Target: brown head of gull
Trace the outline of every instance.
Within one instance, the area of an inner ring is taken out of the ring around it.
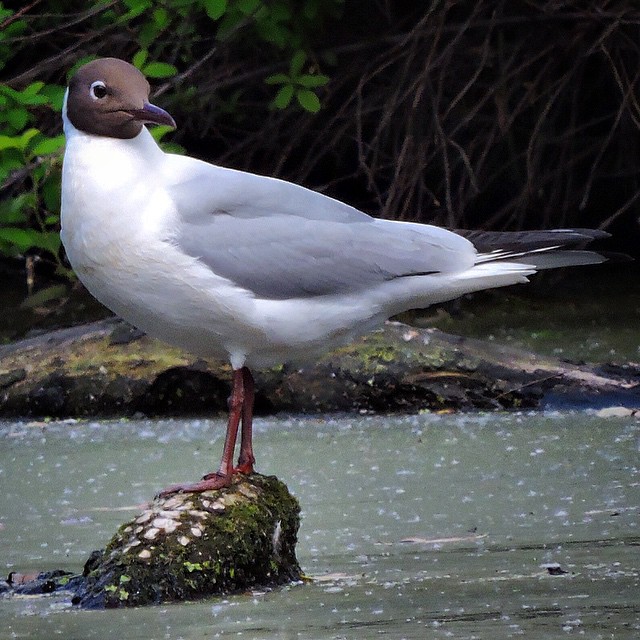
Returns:
[[[341,202],[289,182],[238,171],[160,150],[144,123],[176,125],[169,113],[149,102],[149,85],[138,69],[122,60],[109,58],[92,61],[78,70],[68,86],[63,113],[66,142],[62,187],[62,240],[73,268],[89,291],[112,311],[149,334],[202,357],[227,358],[234,370],[226,438],[219,468],[196,483],[175,485],[164,491],[204,491],[229,485],[233,472],[253,472],[252,423],[254,384],[251,368],[311,359],[381,325],[392,315],[456,298],[466,293],[524,282],[539,269],[603,262],[601,254],[579,248],[589,241],[608,235],[600,231],[576,229],[511,233],[455,232],[429,225],[376,219]],[[232,462],[239,428],[241,440],[237,465]]]

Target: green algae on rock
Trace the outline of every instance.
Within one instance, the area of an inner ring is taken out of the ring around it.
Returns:
[[[301,571],[295,555],[300,507],[285,485],[273,476],[236,474],[230,487],[198,494],[180,493],[157,498],[140,514],[120,527],[103,552],[93,554],[85,567],[85,580],[73,599],[74,603],[86,608],[135,606],[196,599],[256,587],[272,586],[300,579]]]

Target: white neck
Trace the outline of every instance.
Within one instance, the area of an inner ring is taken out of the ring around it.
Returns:
[[[70,224],[80,225],[98,222],[120,216],[128,217],[131,211],[141,210],[149,199],[154,187],[157,187],[157,178],[162,172],[163,159],[167,158],[145,126],[135,138],[123,139],[89,134],[76,128],[70,121],[63,108],[63,118],[66,141],[62,177],[62,222],[68,234]],[[127,208],[120,207],[117,203],[129,203]]]

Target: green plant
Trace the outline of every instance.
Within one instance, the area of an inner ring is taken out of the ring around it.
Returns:
[[[60,241],[58,233],[60,190],[61,151],[64,144],[63,135],[47,135],[33,125],[36,119],[35,110],[43,108],[61,111],[63,92],[61,87],[38,81],[30,84],[20,92],[5,85],[0,86],[0,179],[3,189],[11,192],[13,196],[0,200],[0,252],[11,257],[34,249],[43,251],[54,260],[60,272],[66,272],[59,258]]]
[[[321,107],[320,99],[312,89],[326,85],[329,81],[329,77],[315,72],[302,72],[308,56],[302,51],[296,51],[293,56],[290,65],[288,74],[280,73],[269,76],[264,81],[269,85],[281,85],[272,102],[272,106],[281,109],[287,108],[294,96],[302,108],[312,113],[318,112]]]
[[[169,78],[177,74],[177,69],[174,65],[163,62],[153,61],[148,61],[149,53],[148,49],[142,49],[133,56],[131,63],[135,66],[148,78],[153,79],[164,79]]]

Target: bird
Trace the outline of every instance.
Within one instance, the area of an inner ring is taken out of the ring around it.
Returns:
[[[221,460],[217,469],[195,482],[172,485],[159,494],[209,491],[229,486],[235,473],[252,474],[256,465],[251,434],[255,386],[252,369],[308,361],[378,327],[397,314],[447,301],[471,292],[525,282],[540,269],[599,263],[607,258],[584,247],[588,242],[609,236],[604,230],[566,229],[515,232],[450,230],[427,224],[375,218],[347,204],[291,182],[218,166],[190,156],[163,152],[146,125],[177,126],[170,113],[150,102],[150,84],[138,68],[118,58],[98,58],[80,67],[71,78],[65,93],[62,118],[66,141],[61,186],[61,239],[71,266],[88,291],[113,312],[146,333],[202,358],[226,358],[233,369],[228,420]],[[240,429],[238,464],[233,462]]]

